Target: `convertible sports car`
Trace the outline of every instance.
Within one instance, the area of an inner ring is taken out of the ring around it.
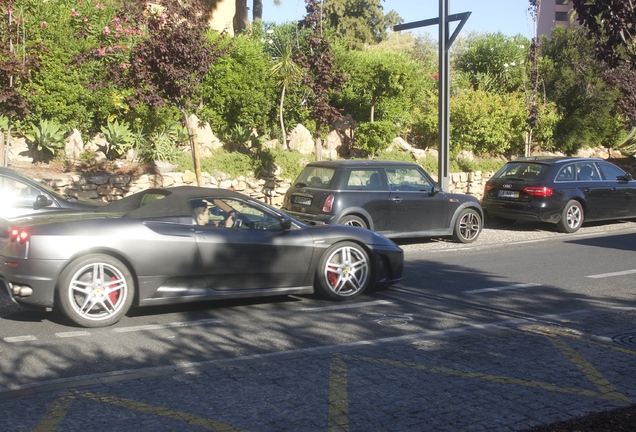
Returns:
[[[174,188],[146,190],[103,206],[94,212],[72,213],[52,213],[13,219],[0,219],[0,280],[14,301],[27,307],[59,310],[77,325],[88,327],[107,326],[118,322],[131,306],[159,305],[216,299],[318,293],[335,301],[353,298],[375,284],[387,286],[401,280],[403,268],[403,252],[396,244],[372,231],[348,226],[307,226],[272,207],[233,191],[183,186]]]

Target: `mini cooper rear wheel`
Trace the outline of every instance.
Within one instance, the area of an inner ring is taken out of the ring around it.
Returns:
[[[579,230],[583,223],[584,219],[584,212],[581,204],[575,200],[570,200],[566,205],[562,211],[561,218],[557,224],[558,231],[566,233],[573,233]]]
[[[129,309],[132,303],[134,295],[134,282],[129,270],[122,262],[108,255],[102,254],[89,254],[70,263],[60,276],[57,294],[57,303],[64,314],[75,323],[83,327],[101,327],[111,325],[119,321]]]
[[[351,242],[342,242],[331,246],[324,254],[321,260],[317,271],[316,280],[316,288],[319,293],[326,297],[336,300],[342,300],[355,297],[362,294],[371,282],[372,274],[371,264],[367,252],[358,244]]]
[[[460,214],[456,220],[453,232],[453,240],[460,243],[469,243],[475,241],[481,232],[483,222],[481,217],[477,211],[466,207]]]
[[[366,229],[368,229],[368,226],[366,222],[361,218],[357,216],[353,215],[348,215],[344,217],[339,221],[340,226],[341,225],[345,225],[358,227]]]

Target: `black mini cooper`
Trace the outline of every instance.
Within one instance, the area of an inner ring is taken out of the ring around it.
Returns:
[[[443,192],[437,184],[422,167],[414,163],[383,161],[323,161],[308,164],[285,194],[283,210],[295,218],[310,224],[339,224],[356,226],[372,230],[390,238],[405,237],[427,237],[450,236],[457,242],[468,243],[477,239],[483,226],[483,212],[478,199],[469,195]]]
[[[571,233],[577,231],[585,221],[596,221],[636,217],[636,184],[631,175],[615,165],[602,159],[539,156],[519,158],[509,162],[502,168],[486,183],[482,205],[488,217],[495,217],[502,221],[529,220],[546,222],[556,224],[558,231]]]

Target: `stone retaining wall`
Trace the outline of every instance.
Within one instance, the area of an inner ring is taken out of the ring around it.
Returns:
[[[161,187],[170,187],[184,185],[196,185],[196,177],[190,170],[184,173],[174,172],[159,174],[144,174],[139,176],[125,175],[91,174],[59,174],[38,179],[59,193],[78,197],[80,199],[110,202],[148,188]],[[280,206],[285,193],[290,186],[291,179],[273,178],[248,178],[244,177],[232,178],[226,175],[220,175],[216,177],[204,172],[202,176],[204,187],[232,189],[257,199]],[[481,199],[486,181],[495,173],[483,173],[478,171],[470,173],[451,173],[449,180],[449,186],[450,192],[466,193]]]

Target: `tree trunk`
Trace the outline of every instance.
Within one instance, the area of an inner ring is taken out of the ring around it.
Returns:
[[[262,20],[263,4],[262,0],[253,0],[253,21],[260,20]]]
[[[233,18],[233,25],[235,34],[241,34],[249,25],[249,21],[247,4],[247,0],[235,0],[235,14]]]
[[[316,133],[315,146],[316,158],[317,162],[322,160],[322,144],[319,132]]]
[[[287,151],[288,149],[286,132],[284,123],[283,114],[284,99],[286,90],[286,86],[284,85],[283,85],[280,99],[279,110],[279,117],[282,134],[283,139],[283,143],[282,144],[283,150]]]
[[[180,109],[185,119],[186,128],[188,132],[189,139],[191,147],[192,154],[197,184],[197,186],[201,187],[203,186],[201,169],[199,151],[197,140],[197,135],[196,131],[198,125],[191,125],[190,123],[188,114],[185,109],[181,108]]]

